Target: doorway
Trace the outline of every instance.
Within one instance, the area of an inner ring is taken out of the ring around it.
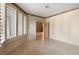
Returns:
[[[48,39],[49,35],[48,32],[49,34],[49,29],[48,31],[49,27],[48,25],[50,24],[47,22],[36,22],[36,38],[37,40],[41,40]]]
[[[42,22],[36,22],[36,39],[39,40],[43,40],[44,38],[44,23]]]

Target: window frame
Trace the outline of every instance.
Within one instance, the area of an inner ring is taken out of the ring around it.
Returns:
[[[6,28],[7,24],[6,19],[5,22],[5,42],[11,42],[17,39],[21,38],[26,35],[27,38],[28,30],[28,15],[18,8],[18,7],[11,3],[6,3],[5,8],[5,10],[7,5],[16,10],[16,37],[15,37],[8,39],[7,38],[7,26]],[[22,35],[18,35],[18,12],[21,12],[22,14]],[[27,20],[26,21],[26,34],[24,34],[24,17],[25,15]],[[5,11],[5,20],[6,18],[6,9]]]
[[[10,37],[10,38],[7,38],[7,20],[6,20],[6,38],[7,40],[15,38],[18,36],[15,34],[15,37]],[[10,9],[16,10],[16,14],[15,15],[16,17],[15,17],[15,20],[16,20],[17,17],[17,10],[11,6],[10,5],[6,5],[6,8],[9,7]],[[17,23],[17,21],[15,21],[16,22],[15,25],[18,25],[16,24]],[[11,28],[10,28],[10,33],[11,33]],[[7,15],[7,11],[6,11],[6,15]],[[6,16],[6,19],[7,19],[7,16]],[[18,33],[15,31],[16,33]],[[16,28],[16,26],[15,27]],[[6,9],[7,10],[7,9]],[[11,36],[11,35],[10,36]]]

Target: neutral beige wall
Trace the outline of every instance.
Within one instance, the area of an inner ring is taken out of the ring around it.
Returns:
[[[50,39],[54,39],[65,42],[73,44],[79,45],[79,9],[78,9],[76,10],[75,10],[65,13],[52,17],[46,19],[46,21],[50,23],[49,26],[49,31]]]
[[[36,19],[35,21],[34,16],[28,15],[28,36],[29,40],[33,40],[34,39],[35,41],[36,37],[35,34],[36,36]]]
[[[44,19],[39,17],[28,15],[28,39],[31,40],[36,40],[36,22],[44,22]]]
[[[48,35],[48,30],[49,26],[48,28],[49,24],[48,22],[44,22],[44,38],[45,40],[49,38]]]

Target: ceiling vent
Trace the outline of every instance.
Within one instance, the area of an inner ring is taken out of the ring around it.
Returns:
[[[47,6],[46,4],[45,8],[49,8],[48,4]]]

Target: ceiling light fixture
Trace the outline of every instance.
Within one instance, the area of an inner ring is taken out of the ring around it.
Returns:
[[[48,4],[47,6],[46,4],[45,8],[49,8]]]

